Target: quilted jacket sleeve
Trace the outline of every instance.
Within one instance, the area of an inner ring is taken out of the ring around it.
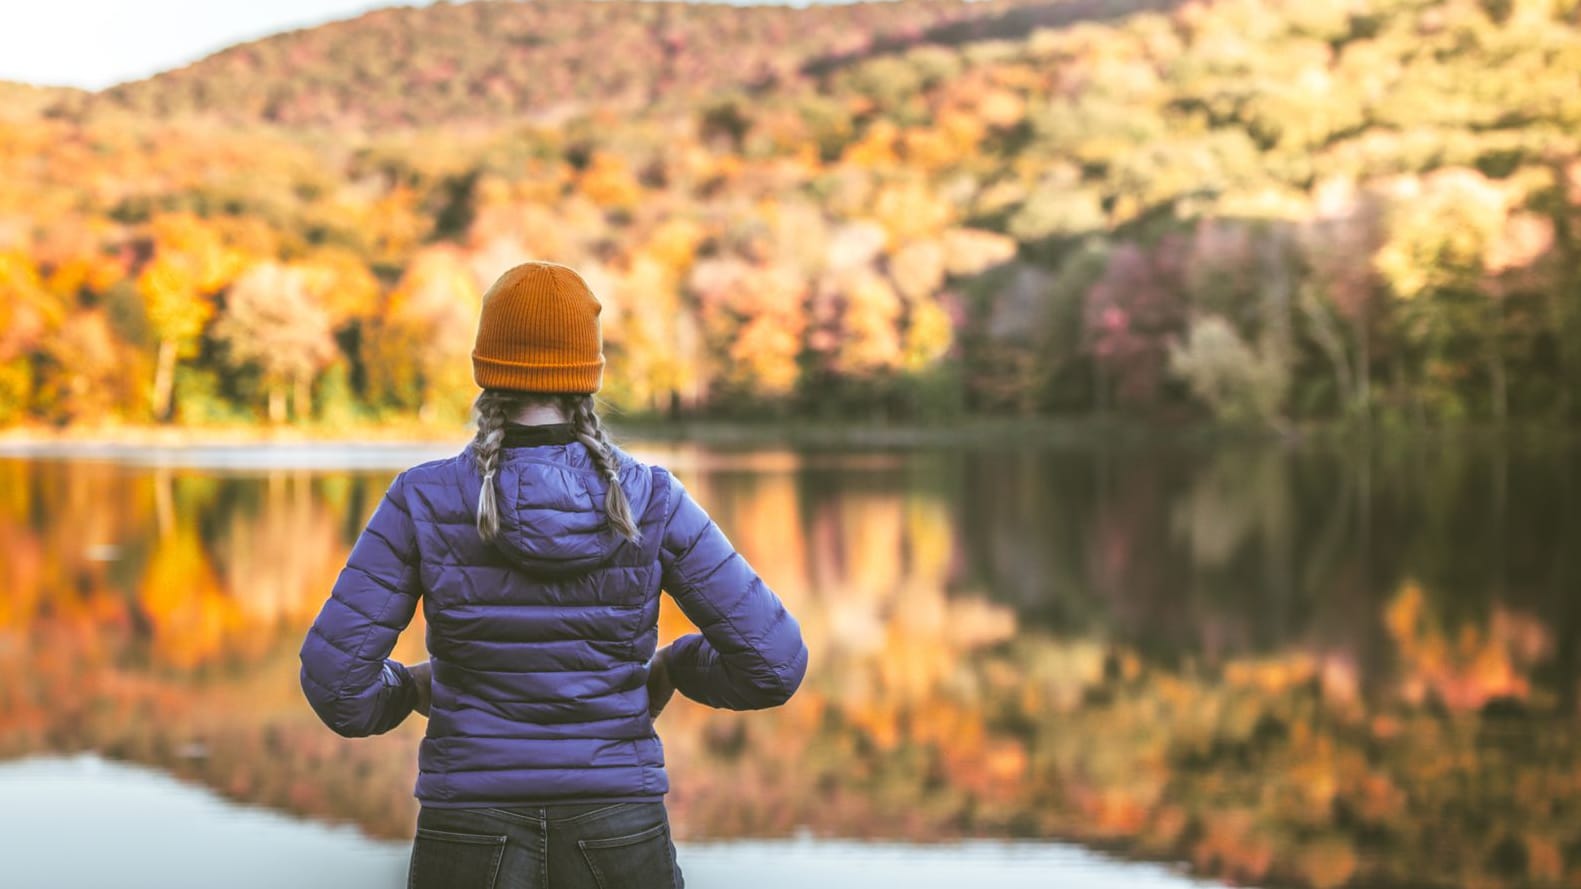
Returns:
[[[800,684],[807,669],[808,653],[798,624],[714,522],[677,481],[671,481],[673,507],[660,549],[663,588],[673,596],[683,612],[702,632],[681,637],[670,646],[666,662],[676,689],[688,698],[713,707],[736,710],[760,709],[785,704]]]
[[[356,542],[325,603],[305,639],[300,652],[302,689],[314,710],[329,727],[346,738],[385,733],[401,723],[414,708],[416,688],[406,667],[388,657],[399,635],[412,619],[419,599],[418,556],[413,522],[405,504],[404,475],[396,477]]]

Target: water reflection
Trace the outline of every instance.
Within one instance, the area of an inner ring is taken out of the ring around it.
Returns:
[[[1043,448],[852,454],[680,449],[660,452],[802,619],[814,658],[807,685],[787,709],[744,717],[677,705],[663,719],[678,833],[696,839],[813,834],[851,838],[1071,837],[1145,856],[1186,859],[1206,873],[1257,882],[1517,886],[1581,877],[1575,592],[1581,587],[1581,478],[1575,449],[1383,446],[1366,455],[1321,449]],[[419,720],[386,737],[348,744],[318,726],[297,691],[295,648],[392,470],[243,470],[42,459],[0,459],[0,668],[0,757],[93,750],[193,779],[235,799],[359,825],[376,836],[409,836],[414,808],[410,793]],[[423,658],[420,616],[396,656]],[[660,615],[666,637],[688,629],[677,610]]]

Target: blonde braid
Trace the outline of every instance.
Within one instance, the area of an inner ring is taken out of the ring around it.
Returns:
[[[476,399],[473,410],[473,418],[477,428],[472,447],[474,462],[483,482],[479,497],[476,524],[479,533],[485,541],[492,542],[498,536],[500,521],[497,491],[494,483],[507,420],[521,400],[520,395],[496,390],[485,390]]]
[[[586,448],[596,467],[608,482],[605,507],[610,522],[619,534],[634,544],[640,543],[641,534],[632,515],[630,505],[618,478],[619,466],[609,438],[600,421],[591,395],[566,395],[561,397],[560,407],[573,425],[578,439]]]

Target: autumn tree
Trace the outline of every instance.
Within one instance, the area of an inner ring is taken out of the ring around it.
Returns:
[[[315,376],[335,355],[330,318],[322,304],[311,297],[309,275],[301,268],[270,262],[252,266],[233,283],[227,294],[224,314],[215,326],[215,336],[228,344],[232,361],[241,366],[258,368],[268,392],[268,413],[271,423],[282,423],[286,418],[286,392],[289,387],[296,419],[305,420],[312,415],[311,384]]]
[[[478,281],[460,252],[448,246],[434,246],[420,252],[404,272],[377,325],[370,332],[363,357],[371,384],[384,398],[399,405],[413,407],[425,422],[463,413],[472,386],[468,357],[473,343],[482,294]]]
[[[137,277],[137,288],[144,301],[145,312],[158,344],[155,375],[150,397],[151,411],[156,419],[169,420],[174,412],[173,396],[176,364],[180,359],[191,355],[215,311],[214,297],[238,272],[242,256],[222,242],[211,226],[196,217],[180,214],[158,217],[152,224],[153,256]]]
[[[1287,368],[1280,356],[1259,349],[1244,341],[1230,322],[1216,315],[1204,315],[1192,321],[1183,341],[1169,344],[1169,366],[1172,372],[1186,380],[1195,395],[1211,408],[1216,417],[1232,422],[1269,422],[1278,417],[1288,378]]]
[[[1497,422],[1505,421],[1507,402],[1503,337],[1505,333],[1503,302],[1483,287],[1489,273],[1484,264],[1489,256],[1502,267],[1516,252],[1494,243],[1503,232],[1510,198],[1505,188],[1473,170],[1445,169],[1423,178],[1404,178],[1393,184],[1386,238],[1375,257],[1375,266],[1398,303],[1397,315],[1404,341],[1413,352],[1417,385],[1411,400],[1422,411],[1424,396],[1434,401],[1439,411],[1461,411],[1458,395],[1450,388],[1434,387],[1431,379],[1481,353],[1488,369],[1490,411]]]
[[[801,369],[799,362],[807,323],[807,287],[805,281],[789,269],[778,265],[757,265],[732,257],[710,259],[698,263],[691,275],[689,287],[698,296],[705,332],[723,360],[717,371],[731,390],[779,400],[792,394],[800,381]]]
[[[59,323],[63,315],[61,308],[46,291],[29,257],[18,251],[0,251],[0,423],[18,421],[27,411],[34,384],[31,355],[38,350],[46,331]]]
[[[1086,294],[1084,313],[1087,347],[1100,374],[1097,380],[1099,405],[1108,403],[1111,391],[1120,402],[1145,408],[1156,403],[1166,370],[1170,340],[1179,333],[1184,317],[1184,303],[1180,296],[1180,266],[1183,244],[1173,235],[1150,249],[1134,244],[1120,244],[1110,253],[1103,275]]]
[[[1338,179],[1321,184],[1315,194],[1315,217],[1302,224],[1297,237],[1307,270],[1299,289],[1297,304],[1306,323],[1305,327],[1332,366],[1337,396],[1364,418],[1370,413],[1372,401],[1373,325],[1381,282],[1371,259],[1382,245],[1384,235],[1383,204],[1376,195],[1359,190],[1353,181]]]

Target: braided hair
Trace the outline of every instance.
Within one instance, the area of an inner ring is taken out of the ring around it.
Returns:
[[[609,520],[619,534],[633,543],[640,543],[640,532],[632,515],[630,505],[618,480],[619,464],[610,440],[596,412],[593,395],[560,395],[559,402],[563,413],[573,425],[578,439],[586,448],[596,467],[608,482],[605,506]]]
[[[609,484],[604,506],[610,523],[621,536],[634,543],[640,542],[640,532],[632,515],[629,502],[618,480],[619,463],[611,441],[597,414],[593,396],[581,394],[541,394],[489,389],[480,394],[474,404],[473,412],[476,434],[471,446],[474,463],[483,481],[475,524],[483,540],[492,542],[499,534],[499,504],[495,483],[506,423],[521,409],[533,404],[553,403],[573,426],[578,441],[583,444],[595,466]]]
[[[471,448],[475,465],[482,478],[476,521],[477,529],[484,540],[491,542],[498,536],[499,520],[498,498],[494,480],[497,473],[505,426],[511,415],[528,402],[521,394],[497,390],[484,390],[476,400],[472,409],[476,432]]]

